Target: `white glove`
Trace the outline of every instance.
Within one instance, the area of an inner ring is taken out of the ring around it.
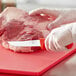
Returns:
[[[58,28],[52,30],[51,32],[47,37],[45,41],[45,46],[47,50],[59,51],[62,50],[70,50],[74,48],[72,47],[71,49],[67,49],[66,46],[72,43],[76,42],[76,23],[72,23],[68,24],[64,25],[66,26],[62,26]]]
[[[61,11],[57,9],[49,9],[39,8],[34,10],[33,10],[29,12],[29,15],[32,16],[37,16],[38,15],[39,16],[40,14],[41,17],[49,20],[52,25],[52,22],[50,21],[54,21],[58,16],[59,18],[59,16],[62,11]],[[54,26],[50,26],[51,29],[56,28]],[[47,27],[48,29],[48,24]]]
[[[58,17],[60,14],[62,12],[57,9],[49,9],[43,8],[39,8],[34,10],[33,10],[29,12],[29,15],[33,15],[42,14],[46,14],[46,15]]]
[[[76,13],[75,11],[70,11],[70,10],[67,11],[63,9],[64,10],[58,9],[49,9],[45,8],[47,9],[43,8],[40,8],[33,10],[29,12],[30,17],[31,16],[35,16],[40,15],[43,17],[48,17],[47,20],[48,18],[50,22],[51,19],[53,21],[49,23],[51,24],[47,25],[47,29],[50,30],[54,29],[55,28],[60,26],[60,25],[68,23],[74,21],[72,22],[76,21],[75,18],[76,18],[75,15],[74,15]],[[75,12],[74,13],[72,12]],[[71,19],[71,17],[72,17],[72,18]]]

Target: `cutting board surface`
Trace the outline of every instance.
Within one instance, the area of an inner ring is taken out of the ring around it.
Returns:
[[[61,61],[65,58],[72,54],[73,52],[74,54],[74,50],[72,51],[67,52],[65,51],[53,52],[55,51],[49,51],[49,52],[45,50],[39,50],[35,52],[31,53],[16,53],[9,50],[7,50],[0,45],[0,72],[7,73],[21,74],[28,75],[39,75],[43,73],[55,65]]]

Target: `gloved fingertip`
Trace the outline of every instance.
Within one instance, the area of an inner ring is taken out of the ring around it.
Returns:
[[[45,47],[47,51],[49,50],[48,45],[49,47],[48,41],[49,43],[49,35],[45,40]]]

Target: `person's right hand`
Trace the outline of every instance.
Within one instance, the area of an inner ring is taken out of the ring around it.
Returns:
[[[76,23],[71,23],[69,24],[65,24],[67,25],[57,28],[53,29],[51,32],[47,37],[45,41],[45,46],[47,50],[60,51],[61,50],[72,50],[72,48],[70,49],[67,48],[66,46],[72,43],[75,43],[76,41]]]

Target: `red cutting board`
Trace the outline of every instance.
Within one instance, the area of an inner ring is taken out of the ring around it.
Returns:
[[[7,50],[0,45],[0,72],[5,73],[10,73],[19,74],[30,75],[34,75],[32,76],[36,75],[34,76],[40,75],[49,69],[54,66],[65,58],[72,54],[72,52],[73,54],[75,50],[67,52],[63,51],[57,52],[51,51],[49,52],[45,50],[39,50],[35,52],[31,53],[16,53],[9,50]]]

